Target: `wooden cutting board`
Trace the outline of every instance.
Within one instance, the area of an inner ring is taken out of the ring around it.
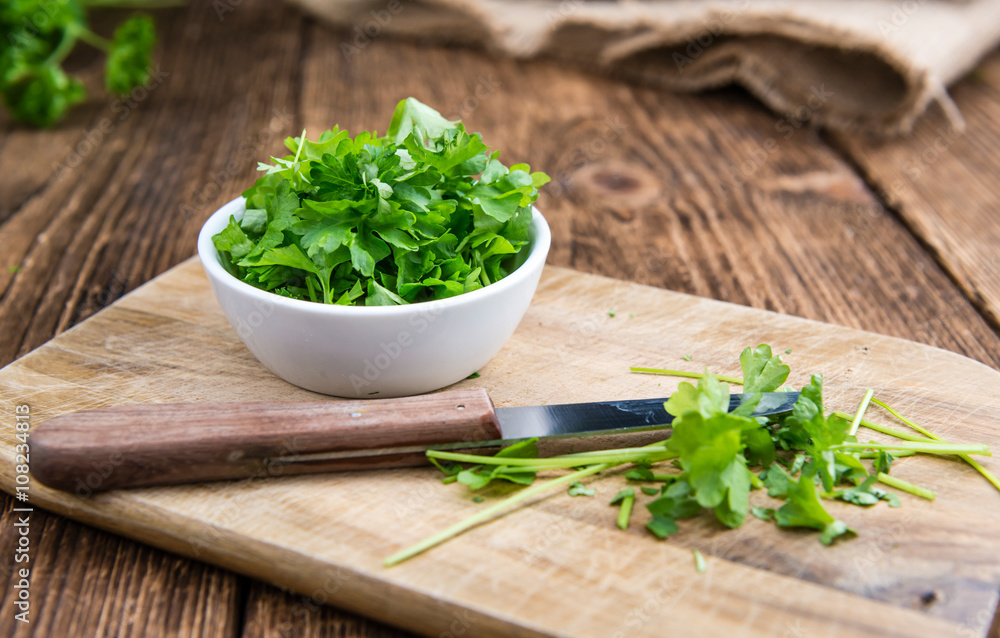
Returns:
[[[442,486],[436,471],[420,468],[261,479],[177,487],[73,495],[30,484],[31,504],[182,554],[214,563],[398,626],[433,636],[810,636],[986,636],[1000,593],[1000,494],[965,464],[943,458],[913,457],[896,461],[893,474],[937,491],[934,503],[902,494],[903,507],[866,509],[830,502],[827,507],[859,532],[855,539],[824,548],[815,533],[780,530],[751,516],[740,530],[725,530],[707,517],[682,522],[682,532],[662,543],[642,529],[647,515],[639,500],[630,530],[617,531],[610,501],[625,479],[613,473],[591,481],[596,497],[570,497],[560,490],[396,568],[382,568],[382,558],[482,508],[463,485]],[[737,355],[746,344],[771,343],[792,367],[791,384],[803,385],[812,371],[825,374],[829,406],[852,412],[866,388],[950,441],[988,443],[1000,454],[1000,373],[967,358],[916,343],[549,267],[528,312],[510,343],[467,386],[484,386],[499,406],[664,396],[676,389],[677,379],[628,374],[628,365],[661,366],[739,374]],[[191,259],[0,371],[0,392],[9,426],[14,422],[14,405],[28,404],[33,425],[68,411],[134,403],[224,400],[335,400],[298,389],[271,375],[252,358],[223,318],[198,263]],[[2,428],[0,479],[6,492],[14,489],[14,427]],[[695,572],[692,547],[707,556],[707,572]],[[890,424],[890,418],[873,407],[869,417]],[[983,464],[1000,474],[1000,462],[988,458]],[[757,492],[752,501],[763,505],[767,495]]]

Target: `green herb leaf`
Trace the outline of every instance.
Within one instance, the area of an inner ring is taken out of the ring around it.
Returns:
[[[877,450],[876,457],[874,463],[874,468],[876,473],[882,472],[889,475],[892,462],[896,457],[892,455],[890,451],[886,450]]]
[[[314,142],[303,135],[284,141],[292,154],[260,166],[264,174],[246,192],[247,212],[240,226],[253,248],[242,254],[229,254],[219,247],[223,262],[234,264],[230,272],[247,283],[291,297],[332,304],[379,306],[408,304],[447,298],[478,289],[504,278],[523,261],[523,250],[530,240],[531,206],[545,177],[520,164],[508,170],[487,147],[478,134],[469,134],[460,123],[448,121],[430,107],[410,98],[399,103],[386,137],[365,131],[353,137],[337,128],[324,132]],[[316,268],[286,265],[281,268],[260,261],[267,250],[280,248],[293,253],[303,252]],[[230,241],[242,253],[247,246]]]
[[[70,108],[84,100],[87,94],[80,80],[67,74],[61,64],[81,41],[108,53],[105,82],[110,92],[125,93],[146,80],[155,36],[151,20],[143,15],[130,18],[116,30],[113,40],[108,40],[88,29],[85,2],[79,0],[44,1],[40,0],[18,0],[4,3],[0,9],[0,31],[4,36],[0,41],[0,96],[15,120],[42,127],[49,127],[63,119]],[[144,4],[144,0],[134,0],[128,4],[138,8]],[[160,4],[155,0],[150,0],[148,4],[153,7]]]
[[[744,388],[744,393],[772,392],[780,388],[787,378],[790,372],[790,368],[782,362],[780,356],[772,355],[771,347],[765,343],[754,349],[746,348],[740,356],[740,361],[743,372]]]
[[[822,506],[811,478],[804,476],[797,481],[789,482],[788,500],[776,513],[775,518],[778,525],[784,527],[806,527],[821,530],[821,541],[828,546],[834,539],[845,534],[854,532],[842,522],[833,518]]]
[[[652,519],[646,523],[646,528],[653,534],[661,540],[678,531],[678,527],[675,520],[666,516],[654,515]]]
[[[765,508],[754,506],[751,509],[751,513],[757,518],[764,521],[769,521],[773,520],[775,516],[776,510],[769,508]]]
[[[568,489],[568,494],[571,496],[593,496],[596,494],[596,490],[588,488],[582,483],[576,480],[575,482],[571,483]]]
[[[127,94],[134,88],[146,82],[149,77],[149,66],[156,38],[155,28],[151,17],[141,14],[132,17],[118,27],[115,31],[106,63],[105,74],[105,83],[108,93]]]

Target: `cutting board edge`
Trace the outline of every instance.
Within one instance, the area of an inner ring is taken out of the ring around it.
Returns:
[[[223,528],[217,528],[218,538],[235,549],[230,552],[208,549],[203,553],[184,550],[195,546],[188,540],[165,531],[166,527],[157,523],[159,512],[157,506],[138,500],[129,500],[96,510],[77,508],[58,491],[45,489],[51,498],[36,499],[31,505],[137,542],[151,545],[179,556],[227,569],[317,601],[316,593],[323,586],[303,587],[303,575],[316,571],[316,557],[283,545],[244,536]],[[333,597],[320,601],[410,631],[433,637],[448,633],[435,620],[443,615],[427,611],[442,609],[447,620],[467,620],[476,627],[476,635],[485,638],[571,638],[573,634],[546,631],[544,627],[513,615],[501,616],[475,604],[450,600],[439,593],[435,594],[328,561],[320,561],[330,569],[349,571],[351,576],[367,584],[376,583],[389,590],[385,595],[399,594],[417,602],[409,607],[410,618],[415,607],[423,613],[413,624],[398,623],[377,601],[365,603],[365,596]],[[848,599],[853,599],[870,609],[883,608],[893,614],[901,614],[929,623],[936,632],[945,624],[954,629],[954,634],[978,638],[990,638],[984,631],[978,635],[968,634],[973,628],[949,619],[928,615],[916,609],[903,607],[823,584],[807,581],[808,585],[826,589]],[[274,578],[274,572],[255,568],[251,556],[264,557],[272,566],[276,555],[298,560],[294,562],[281,562],[281,578]],[[801,585],[802,581],[788,575],[762,570],[771,577],[788,582],[789,586]],[[9,472],[0,473],[0,489],[9,494]],[[172,519],[180,518],[190,523],[205,525],[198,519],[171,511]],[[128,516],[115,519],[112,515],[122,506],[128,506]],[[712,558],[755,570],[761,569],[718,557]],[[854,634],[860,638],[878,638],[884,634]],[[110,493],[127,500],[132,491]],[[477,616],[470,622],[467,611]],[[927,638],[941,634],[928,632]],[[120,525],[121,521],[127,521],[127,528]],[[749,636],[765,634],[750,632]],[[907,638],[921,638],[911,634]],[[255,550],[247,551],[248,544]]]
[[[696,303],[704,303],[712,305],[719,305],[735,309],[740,312],[747,312],[765,314],[785,320],[820,326],[834,326],[843,331],[852,333],[858,337],[871,336],[883,341],[909,346],[914,345],[944,354],[966,363],[972,363],[990,373],[997,375],[1000,381],[1000,370],[970,357],[941,347],[896,336],[799,316],[700,296],[651,285],[628,281],[560,266],[546,265],[540,285],[544,284],[550,273],[567,276],[582,276],[605,281],[612,284],[655,291],[684,298]]]

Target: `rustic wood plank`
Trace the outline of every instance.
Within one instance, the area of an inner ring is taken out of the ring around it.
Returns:
[[[314,31],[303,71],[303,122],[308,130],[319,131],[336,123],[353,131],[384,127],[399,96],[412,95],[452,115],[460,115],[510,162],[527,161],[553,175],[556,183],[544,190],[539,204],[554,232],[549,263],[906,338],[960,352],[996,366],[1000,365],[1000,341],[987,323],[901,224],[888,214],[860,177],[810,129],[799,129],[748,102],[743,93],[731,89],[701,96],[675,95],[598,78],[552,64],[521,64],[470,51],[392,43],[377,39],[346,61],[339,47],[344,34]],[[406,62],[420,58],[418,69]]]
[[[270,638],[274,636],[294,636],[298,638],[345,638],[353,636],[362,636],[366,638],[409,638],[415,634],[346,612],[326,604],[329,594],[321,587],[308,596],[294,593],[258,582],[252,582],[245,610],[246,617],[241,636],[245,638]]]
[[[229,199],[254,171],[257,152],[272,152],[269,145],[294,130],[294,76],[298,60],[300,17],[278,5],[256,4],[219,18],[207,1],[189,8],[157,12],[161,45],[157,58],[161,74],[155,74],[146,96],[136,92],[134,102],[114,102],[101,92],[101,59],[86,52],[75,58],[92,96],[61,125],[47,132],[15,127],[4,120],[0,153],[0,256],[0,361],[7,363],[194,252],[194,234],[217,200]],[[38,510],[33,515],[34,559],[41,566],[33,575],[32,625],[22,626],[5,613],[0,631],[8,635],[231,636],[238,632],[245,580],[229,572],[171,555]],[[247,31],[270,55],[258,64],[247,66],[242,51]],[[3,497],[6,514],[0,532],[0,544],[7,550],[17,539],[9,517],[10,497]],[[258,99],[247,98],[259,81],[269,87]],[[22,266],[15,275],[8,266]]]
[[[873,186],[895,210],[901,219],[921,241],[926,243],[943,267],[996,328],[1000,328],[1000,224],[996,224],[997,204],[1000,199],[1000,182],[995,178],[1000,172],[1000,75],[1000,52],[996,52],[981,63],[974,73],[951,90],[966,120],[967,130],[963,133],[952,129],[940,114],[922,119],[911,137],[884,143],[835,136],[836,142],[859,167]]]
[[[5,581],[10,567],[30,569],[30,623],[19,622],[14,618],[17,590],[11,588],[20,577],[11,574],[3,595],[2,607],[9,612],[0,616],[0,634],[19,637],[76,636],[150,636],[171,635],[227,637],[237,634],[244,585],[228,571],[182,558],[74,522],[38,509],[30,513],[12,512],[10,506],[5,506],[0,522],[0,549],[6,562],[3,566]],[[26,514],[29,518],[31,544],[28,562],[12,563],[18,538],[14,524]]]

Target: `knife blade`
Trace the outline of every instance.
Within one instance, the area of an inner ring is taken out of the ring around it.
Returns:
[[[357,469],[412,466],[426,462],[426,449],[483,450],[526,438],[567,439],[666,429],[673,419],[662,407],[667,398],[495,408],[484,389],[464,389],[398,399],[299,402],[185,403],[109,407],[60,415],[39,425],[31,432],[31,474],[43,484],[85,496],[102,490],[242,478],[252,478]],[[790,411],[799,393],[765,393],[754,411],[757,416]],[[730,395],[730,410],[741,404],[747,395]]]

